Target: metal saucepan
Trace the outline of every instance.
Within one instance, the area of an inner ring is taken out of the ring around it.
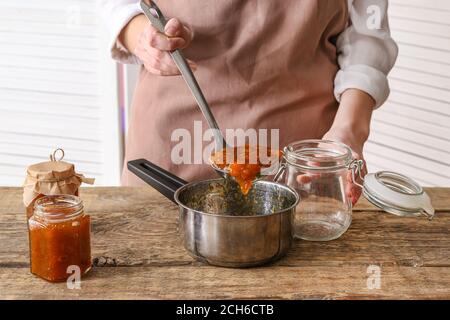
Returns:
[[[237,184],[231,179],[215,179],[189,183],[144,159],[140,159],[128,162],[128,169],[169,199],[178,204],[180,213],[179,228],[180,235],[185,248],[194,259],[214,265],[229,267],[248,267],[260,265],[273,261],[283,256],[291,246],[292,238],[291,217],[299,200],[299,196],[293,189],[275,182],[263,181],[257,181],[247,196],[243,196]]]

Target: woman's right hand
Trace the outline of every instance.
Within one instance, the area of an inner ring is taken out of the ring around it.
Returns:
[[[169,52],[178,49],[186,48],[192,40],[193,36],[192,31],[175,18],[170,19],[166,24],[164,33],[160,32],[150,24],[145,16],[141,15],[134,18],[122,32],[123,42],[129,51],[134,51],[134,53],[143,63],[146,69],[151,73],[158,75],[167,76],[178,75],[180,72],[170,56]],[[193,61],[187,60],[192,69],[196,70],[196,65]]]

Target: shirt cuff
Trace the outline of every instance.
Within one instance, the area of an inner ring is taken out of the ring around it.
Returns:
[[[122,63],[127,64],[142,64],[142,61],[136,56],[128,51],[122,43],[118,40],[119,35],[125,26],[136,16],[142,13],[142,11],[138,4],[129,4],[115,11],[109,19],[113,23],[110,27],[111,31],[110,47],[111,53],[112,58]]]
[[[340,102],[342,93],[348,89],[358,89],[367,93],[376,101],[375,109],[381,106],[388,98],[390,91],[388,80],[386,75],[382,72],[374,68],[367,65],[352,65],[340,70],[339,70],[335,78],[335,83],[334,94],[338,102]]]

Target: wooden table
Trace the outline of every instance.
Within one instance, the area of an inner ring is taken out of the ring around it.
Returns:
[[[0,299],[160,299],[191,299],[268,298],[299,299],[438,298],[450,298],[450,189],[428,189],[437,212],[435,219],[429,222],[426,218],[403,218],[383,213],[362,199],[354,211],[354,217],[351,227],[340,239],[329,242],[296,241],[285,259],[264,267],[248,269],[233,269],[214,267],[197,262],[187,255],[177,238],[177,207],[149,187],[137,188],[88,188],[81,190],[86,209],[92,216],[92,246],[94,266],[88,276],[82,281],[80,290],[69,290],[65,283],[51,284],[30,274],[29,269],[28,242],[25,214],[21,202],[22,190],[18,188],[0,188]],[[371,270],[380,271],[380,288],[369,279]]]

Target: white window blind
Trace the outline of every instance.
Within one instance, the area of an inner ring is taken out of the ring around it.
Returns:
[[[46,160],[53,149],[60,147],[66,151],[66,160],[76,164],[77,171],[97,179],[96,185],[118,185],[122,162],[120,123],[118,103],[116,64],[110,60],[106,46],[107,35],[99,18],[95,0],[32,0],[22,1],[0,0],[0,185],[19,185],[23,182],[26,165]]]
[[[371,135],[365,151],[370,171],[385,170],[398,171],[410,176],[425,186],[450,186],[450,0],[391,0],[389,10],[392,35],[399,45],[399,58],[390,76],[391,94],[386,104],[375,112]]]

